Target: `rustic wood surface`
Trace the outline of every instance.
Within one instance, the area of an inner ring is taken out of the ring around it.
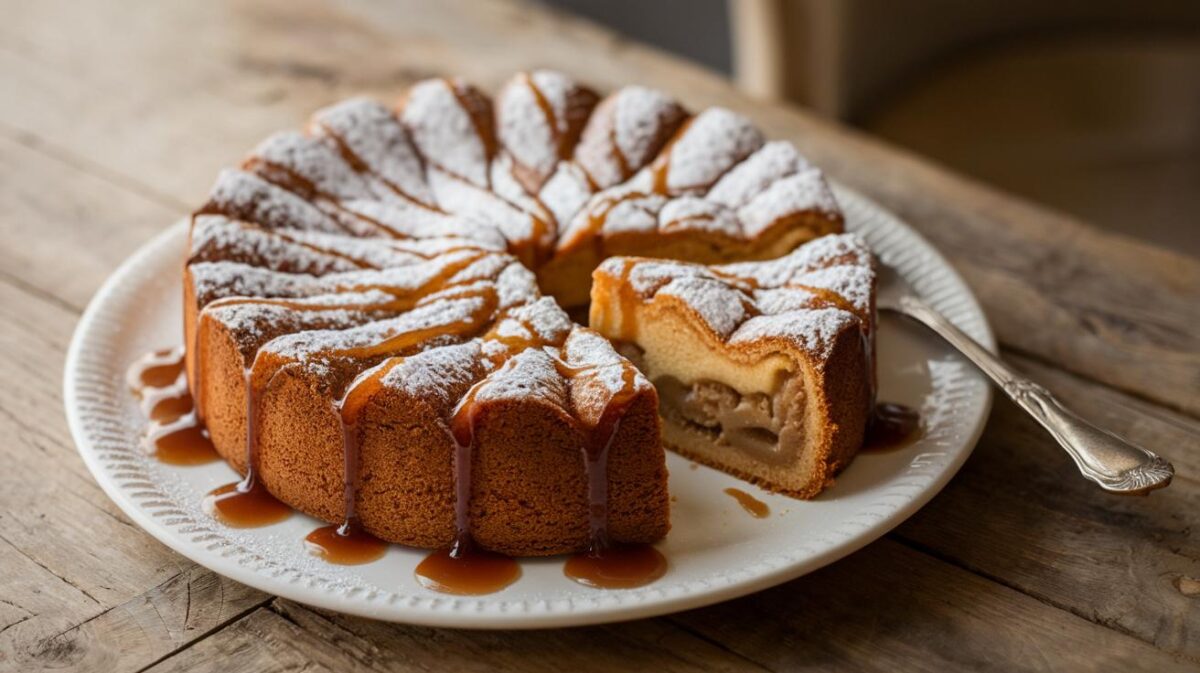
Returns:
[[[755,104],[719,77],[574,19],[528,4],[479,0],[364,2],[312,0],[176,3],[131,0],[6,2],[0,29],[0,396],[0,670],[317,670],[898,670],[1197,670],[1200,660],[1200,488],[1200,261],[1116,236],[975,184],[871,139],[784,106]],[[1170,488],[1139,500],[1106,496],[1075,477],[1068,457],[1009,402],[998,401],[980,445],[960,475],[930,505],[883,540],[810,576],[741,600],[658,619],[586,629],[484,633],[392,625],[310,609],[234,583],[183,559],[141,532],[101,493],[75,452],[63,418],[60,377],[65,349],[79,313],[105,276],[143,241],[198,203],[214,175],[271,130],[298,125],[311,110],[354,92],[390,98],[419,77],[457,72],[493,89],[514,70],[546,65],[564,69],[602,88],[635,81],[668,89],[695,107],[720,103],[754,116],[772,136],[790,138],[833,175],[897,211],[947,254],[981,299],[1009,359],[1057,392],[1080,412],[1172,458],[1180,474]]]

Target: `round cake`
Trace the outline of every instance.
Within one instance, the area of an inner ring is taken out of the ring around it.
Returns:
[[[236,469],[289,506],[329,522],[351,524],[384,540],[430,549],[468,541],[484,549],[519,556],[571,553],[602,543],[653,543],[670,528],[664,442],[686,455],[793,495],[811,496],[828,484],[860,444],[873,397],[874,277],[869,254],[856,237],[842,233],[842,216],[822,175],[787,142],[767,142],[748,119],[719,107],[693,114],[661,92],[631,85],[603,98],[558,72],[516,74],[492,99],[459,79],[436,79],[415,84],[394,108],[358,98],[316,112],[304,132],[279,132],[260,143],[238,167],[221,172],[206,204],[194,213],[184,274],[186,354],[189,386],[216,450]],[[589,301],[594,331],[571,320]]]

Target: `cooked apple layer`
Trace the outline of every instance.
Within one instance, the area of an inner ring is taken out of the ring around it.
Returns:
[[[832,268],[828,265],[853,258],[843,250],[859,243],[839,237],[814,243],[817,255],[802,247],[788,257],[768,262],[713,267],[677,262],[630,257],[609,259],[593,275],[590,325],[615,343],[657,387],[665,443],[676,452],[776,491],[811,498],[828,486],[861,446],[871,403],[871,333],[859,315],[871,316],[873,281],[868,261]],[[856,304],[813,282],[840,280],[832,285],[862,300]]]

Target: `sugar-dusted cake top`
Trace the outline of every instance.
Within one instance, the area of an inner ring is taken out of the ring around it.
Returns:
[[[678,261],[616,256],[603,262],[595,273],[623,286],[635,301],[649,303],[661,298],[680,302],[711,334],[729,345],[746,344],[768,338],[784,339],[819,359],[825,356],[838,333],[856,324],[865,331],[873,330],[875,273],[871,254],[862,238],[854,233],[825,236],[799,247],[789,254],[773,260],[709,266]]]
[[[291,364],[319,372],[336,391],[377,366],[384,383],[449,403],[470,386],[481,400],[516,394],[537,395],[587,423],[620,391],[650,386],[601,336],[574,324],[552,298],[542,296],[537,275],[554,263],[595,265],[609,236],[641,236],[651,253],[688,255],[670,241],[701,239],[741,260],[758,240],[795,242],[788,232],[841,230],[840,212],[822,175],[787,142],[768,142],[748,118],[719,107],[694,114],[660,91],[630,85],[604,98],[559,72],[541,70],[515,75],[493,98],[459,79],[431,79],[414,85],[394,107],[360,97],[317,110],[304,130],[275,133],[253,148],[238,168],[223,171],[193,221],[188,259],[188,282],[203,319],[216,321],[235,338],[249,364],[260,354],[275,367]],[[763,320],[799,309],[798,290],[772,280],[783,272],[768,266],[693,273],[676,264],[677,274],[653,290],[692,301],[714,330],[734,339],[738,330],[775,329]],[[839,294],[855,307],[865,306],[860,277],[819,261],[800,280]],[[808,307],[811,321],[835,320],[838,310]],[[750,290],[729,280],[757,278]],[[571,262],[583,250],[597,258]]]

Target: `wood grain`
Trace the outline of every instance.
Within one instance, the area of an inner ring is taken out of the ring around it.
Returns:
[[[674,619],[773,670],[805,669],[882,671],[1012,670],[1073,670],[1172,671],[1194,670],[1194,663],[1168,654],[1134,638],[1117,633],[1083,619],[1065,616],[1057,609],[965,571],[959,570],[885,539],[840,562],[784,586],[704,610],[683,613]]]
[[[0,585],[0,671],[26,671],[53,668],[86,671],[136,671],[267,600],[263,594],[216,575],[171,552],[129,522],[90,477],[77,455],[62,418],[59,379],[67,338],[78,316],[68,309],[0,281],[0,368],[1,378],[14,384],[0,388],[0,434],[7,439],[0,448]]]
[[[1200,593],[1182,589],[1200,577],[1200,542],[1194,536],[1195,512],[1200,512],[1200,455],[1188,448],[1200,434],[1200,421],[1157,408],[1116,392],[1090,385],[1070,375],[1010,354],[1009,358],[1083,414],[1134,441],[1172,455],[1179,475],[1171,487],[1145,498],[1112,496],[1075,477],[1073,462],[1030,417],[1004,398],[997,401],[987,429],[971,460],[943,493],[898,530],[899,538],[1094,622],[1108,625],[1200,664]]]
[[[389,671],[389,662],[403,658],[407,665],[419,670],[435,670],[556,673],[569,661],[570,668],[581,671],[648,670],[678,673],[689,671],[764,671],[757,664],[685,631],[666,619],[659,619],[597,627],[516,632],[496,632],[437,629],[390,624],[309,609],[288,601],[276,600],[272,607],[299,627],[323,640],[341,643],[341,649],[361,665]]]
[[[1195,670],[1200,660],[1200,551],[1191,534],[1200,502],[1200,456],[1194,448],[1200,422],[1200,264],[1179,255],[1114,237],[942,171],[933,165],[784,106],[755,104],[711,74],[534,5],[477,0],[335,4],[321,0],[191,3],[49,1],[7,4],[0,28],[0,376],[11,385],[0,386],[0,573],[0,670],[242,670],[651,669],[1064,669]],[[886,540],[809,577],[740,601],[661,619],[598,628],[522,633],[479,633],[384,624],[303,608],[225,580],[177,556],[134,527],[101,493],[76,455],[62,418],[59,374],[71,329],[89,295],[122,258],[201,199],[215,173],[272,130],[297,125],[316,107],[356,92],[391,98],[416,78],[457,71],[493,89],[513,71],[537,65],[560,67],[604,88],[638,80],[677,92],[694,106],[723,104],[751,114],[774,136],[791,138],[840,179],[882,200],[946,251],[978,292],[1010,357],[1085,415],[1173,458],[1181,474],[1170,488],[1147,499],[1117,500],[1078,480],[1060,449],[1008,403],[999,403],[977,453],[943,495]]]

